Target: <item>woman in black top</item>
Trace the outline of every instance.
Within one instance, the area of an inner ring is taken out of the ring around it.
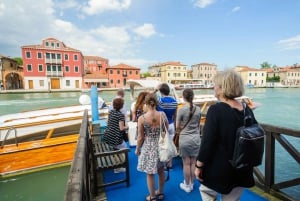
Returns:
[[[120,110],[122,109],[124,102],[125,101],[121,98],[115,98],[113,101],[113,108],[114,109],[109,112],[107,127],[104,134],[104,141],[108,144],[112,146],[117,149],[125,148],[127,147],[126,143],[123,139],[123,136],[122,131],[123,131],[129,128],[125,125],[125,119],[124,115]]]
[[[237,128],[243,125],[243,108],[242,103],[234,99],[241,96],[244,94],[244,85],[241,76],[236,72],[232,70],[227,70],[217,74],[214,79],[214,88],[215,96],[221,101],[210,107],[207,113],[206,120],[203,131],[203,135],[199,152],[196,163],[195,176],[201,181],[200,192],[203,201],[211,201],[216,200],[218,194],[221,194],[221,201],[236,201],[240,199],[244,187],[250,187],[254,186],[253,168],[248,168],[241,170],[236,170],[230,165],[229,160],[232,159],[236,132]],[[247,108],[250,112],[252,119],[256,122],[252,111],[247,105]]]

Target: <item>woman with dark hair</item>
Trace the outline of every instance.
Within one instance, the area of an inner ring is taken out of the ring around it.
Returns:
[[[200,130],[199,125],[201,117],[201,112],[199,107],[193,104],[194,93],[192,89],[185,89],[183,92],[184,105],[178,112],[176,122],[176,129],[181,130],[179,137],[179,154],[182,158],[183,164],[183,171],[184,181],[180,184],[180,188],[184,191],[188,193],[192,191],[195,177],[194,173],[195,169],[195,165],[196,157],[199,151],[200,145]]]
[[[146,108],[145,107],[145,98],[149,93],[150,92],[142,91],[144,92],[140,92],[135,103],[132,115],[132,121],[137,122],[139,117],[144,113]]]
[[[159,149],[158,144],[160,133],[160,120],[166,122],[166,126],[168,130],[168,124],[167,119],[164,113],[156,111],[156,107],[158,103],[156,95],[151,93],[146,96],[145,102],[147,109],[146,113],[142,114],[138,120],[138,131],[137,144],[135,154],[139,156],[137,170],[143,172],[147,174],[147,183],[149,194],[146,198],[147,201],[151,201],[162,200],[164,197],[163,191],[164,189],[164,169],[165,163],[159,161]],[[155,176],[158,172],[158,188],[155,192]]]
[[[133,122],[137,122],[139,117],[144,113],[146,112],[145,97],[150,93],[145,91],[144,92],[140,92],[134,105],[134,108],[132,112],[132,120]],[[136,134],[135,139],[137,139],[138,129],[138,125],[136,128]]]
[[[113,101],[113,108],[114,109],[110,110],[108,118],[107,127],[104,133],[104,141],[108,144],[112,146],[116,149],[128,148],[127,147],[127,145],[123,137],[123,131],[124,131],[129,128],[125,125],[125,119],[124,114],[120,111],[123,107],[124,101],[122,98],[115,98]],[[115,169],[115,173],[126,171],[123,169]]]

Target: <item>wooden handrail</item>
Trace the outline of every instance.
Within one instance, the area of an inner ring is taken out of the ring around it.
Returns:
[[[277,141],[287,152],[299,165],[300,161],[300,155],[299,150],[293,146],[285,136],[291,136],[296,138],[300,141],[300,131],[298,130],[281,127],[266,124],[262,124],[262,127],[266,130],[265,151],[264,155],[265,160],[265,164],[264,171],[261,171],[257,168],[253,169],[256,177],[256,185],[261,188],[266,192],[275,196],[283,200],[292,201],[296,198],[288,195],[281,190],[289,187],[295,187],[300,185],[300,178],[294,178],[284,181],[275,183],[275,176],[278,177],[275,170],[277,170],[275,161],[276,157],[276,153],[275,148],[276,150],[275,142]]]

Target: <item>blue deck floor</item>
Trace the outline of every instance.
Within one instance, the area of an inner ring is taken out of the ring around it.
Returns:
[[[146,181],[146,174],[137,171],[137,157],[134,153],[134,148],[131,148],[131,151],[129,155],[130,167],[130,187],[126,187],[125,183],[105,188],[108,201],[122,201],[126,200],[139,201],[144,201],[148,193]],[[190,193],[186,193],[179,188],[179,184],[183,179],[181,158],[175,158],[173,164],[173,168],[170,172],[170,179],[166,182],[165,187],[165,201],[198,201],[202,200],[199,193],[199,189],[200,184],[198,181],[195,183],[194,190]],[[246,189],[243,193],[241,201],[266,201],[266,199]],[[107,181],[114,179],[118,177],[124,176],[124,173],[113,174],[113,171],[107,171],[104,175],[104,180]]]

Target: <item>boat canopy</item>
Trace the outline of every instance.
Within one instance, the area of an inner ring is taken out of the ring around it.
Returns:
[[[143,79],[136,80],[131,79],[127,80],[127,82],[128,86],[129,84],[130,90],[131,100],[135,100],[135,89],[137,88],[141,88],[146,90],[150,90],[154,91],[158,85],[162,83],[161,81],[155,80],[141,80]],[[167,83],[169,85],[170,89],[170,95],[174,97],[177,100],[179,100],[179,98],[176,92],[174,85]]]

